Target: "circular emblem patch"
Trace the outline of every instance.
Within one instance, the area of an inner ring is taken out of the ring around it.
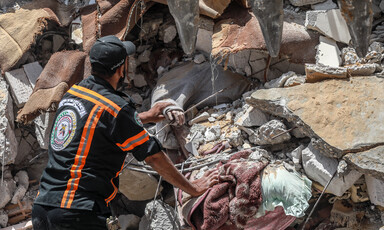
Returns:
[[[134,118],[136,122],[139,126],[143,126],[143,124],[140,118],[139,117],[137,112],[135,110],[134,117]]]
[[[58,116],[56,120],[52,131],[51,138],[51,146],[55,151],[59,151],[63,149],[68,146],[68,145],[72,140],[75,134],[76,129],[77,125],[77,120],[75,112],[72,110],[63,110]]]

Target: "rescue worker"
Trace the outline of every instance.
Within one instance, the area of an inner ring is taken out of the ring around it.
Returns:
[[[131,152],[138,161],[143,160],[161,175],[165,180],[193,196],[197,196],[205,192],[209,187],[218,182],[218,175],[216,171],[209,171],[201,179],[190,182],[177,170],[168,157],[162,150],[162,146],[155,137],[151,137],[143,127],[142,123],[157,122],[164,119],[162,112],[170,104],[166,103],[159,103],[146,112],[137,113],[132,104],[123,99],[124,95],[116,90],[125,77],[127,68],[127,56],[135,52],[135,46],[130,42],[123,42],[114,36],[106,36],[97,40],[90,51],[90,59],[92,67],[92,75],[70,88],[59,104],[50,138],[49,152],[49,160],[41,178],[38,196],[35,200],[32,212],[32,222],[35,230],[46,229],[106,229],[106,218],[110,216],[109,204],[114,198],[118,191],[118,176],[123,167],[127,151]]]

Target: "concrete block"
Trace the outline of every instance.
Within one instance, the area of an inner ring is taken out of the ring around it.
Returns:
[[[37,79],[40,75],[43,70],[43,69],[39,63],[38,62],[34,62],[32,63],[28,63],[30,64],[23,65],[24,71],[32,87],[33,88],[34,88],[36,83]]]
[[[365,178],[367,186],[368,193],[371,203],[384,207],[384,181],[368,175],[369,174],[365,174]]]
[[[156,191],[158,182],[153,176],[139,172],[136,172],[128,169],[124,169],[119,177],[119,191],[126,196],[129,200],[140,201],[151,199],[155,196]],[[162,191],[163,187],[161,185],[157,195]],[[134,163],[137,163],[137,160],[133,160]]]
[[[260,110],[251,106],[245,111],[245,112],[235,123],[236,125],[241,126],[247,127],[260,126],[268,122],[268,118],[266,114]]]
[[[42,149],[48,149],[50,134],[54,121],[55,113],[54,113],[46,112],[48,113],[44,113],[39,116],[34,120],[35,126],[35,132],[37,140],[39,144]]]
[[[13,97],[18,108],[20,108],[24,106],[24,105],[27,101],[32,93],[32,88],[30,83],[24,71],[25,70],[21,68],[19,69],[13,70],[5,73],[5,77],[10,87],[10,91]]]
[[[328,79],[344,79],[348,78],[348,72],[347,68],[341,67],[331,67],[327,66],[310,64],[306,64],[306,82],[311,83],[322,81]]]
[[[334,67],[339,67],[342,61],[341,58],[341,53],[335,41],[326,37],[322,36],[319,37],[320,43],[317,47],[316,61],[316,65],[317,64]]]
[[[211,54],[212,48],[212,42],[213,28],[214,24],[213,20],[207,18],[201,17],[200,19],[200,23],[199,28],[197,33],[196,46],[196,50],[202,51],[203,52],[207,54]]]
[[[138,59],[141,63],[145,63],[149,61],[150,59],[151,51],[149,50],[145,50],[145,51],[141,53],[138,57]]]
[[[118,218],[120,229],[126,230],[127,229],[138,229],[141,218],[135,215],[131,214],[126,214],[128,215],[120,215]]]
[[[16,182],[12,179],[5,179],[1,185],[0,183],[0,195],[1,193],[0,200],[0,209],[4,208],[12,198],[14,192],[16,188]]]
[[[290,0],[290,3],[295,6],[301,6],[314,4],[323,2],[326,0]]]
[[[331,0],[327,0],[324,2],[319,3],[315,4],[312,4],[311,7],[313,10],[326,10],[337,9],[338,7],[336,3],[335,3]]]
[[[338,164],[338,160],[334,158],[330,158],[325,156],[311,144],[302,151],[302,161],[303,167],[307,176],[311,179],[318,182],[324,187],[332,177],[332,176],[337,170]],[[327,192],[331,193],[337,196],[342,196],[362,175],[361,173],[355,170],[353,170],[346,175],[342,177],[335,176],[332,180],[327,189]]]
[[[373,75],[373,74],[376,70],[376,64],[354,64],[356,65],[347,66],[348,71],[351,75],[352,76],[368,76]]]
[[[287,133],[281,135],[280,134],[286,131],[286,127],[281,121],[277,120],[272,120],[258,128],[255,134],[255,138],[250,138],[250,141],[255,144],[260,145],[272,145],[279,144],[291,139],[291,134]]]
[[[147,84],[146,79],[145,81],[145,76],[142,74],[134,74],[133,77],[134,86],[139,88],[142,87],[146,86]]]
[[[159,39],[163,41],[164,43],[168,43],[170,42],[176,37],[177,33],[176,26],[174,25],[168,25],[165,27],[160,29],[159,34]]]
[[[13,130],[8,122],[5,124],[8,125],[4,128],[0,128],[0,159],[4,159],[4,164],[4,165],[13,164],[15,161],[18,151],[18,143],[15,134],[14,130]],[[7,119],[2,118],[0,118],[1,122]],[[0,165],[2,165],[3,161],[0,161]]]
[[[336,41],[348,44],[351,39],[351,36],[349,32],[348,27],[345,20],[341,14],[340,9],[332,9],[334,10],[325,11],[321,10],[317,11],[307,11],[306,14],[305,28],[315,30],[328,37]]]
[[[210,114],[207,112],[205,112],[203,113],[189,121],[188,124],[191,126],[195,124],[200,122],[205,121],[210,117]]]
[[[155,200],[148,203],[145,209],[145,216],[142,217],[139,227],[139,230],[167,230],[171,229],[176,230],[180,230],[181,228],[176,214],[173,208],[160,200]]]

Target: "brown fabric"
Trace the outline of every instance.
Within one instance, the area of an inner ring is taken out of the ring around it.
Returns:
[[[57,107],[58,104],[65,93],[69,88],[68,83],[62,82],[56,86],[52,88],[46,89],[40,89],[33,93],[23,108],[18,112],[17,119],[18,122],[27,123],[33,120],[43,112],[48,111],[54,111]]]
[[[19,122],[28,123],[38,116],[43,111],[54,111],[56,107],[55,105],[59,102],[66,91],[74,84],[80,81],[84,78],[90,75],[90,66],[89,59],[85,53],[80,51],[65,51],[61,52],[58,52],[52,55],[52,56],[37,80],[34,90],[24,107],[18,114],[17,119]]]
[[[35,42],[36,35],[40,34],[45,27],[49,19],[58,23],[59,23],[55,14],[49,9],[36,9],[30,10],[20,9],[12,13],[7,13],[0,16],[0,67],[3,73],[11,69],[20,60],[23,55]]]
[[[250,49],[267,51],[266,45],[257,19],[251,11],[243,8],[235,4],[231,4],[227,11],[221,16],[222,20],[216,23],[214,29],[214,33],[212,37],[212,54],[215,56],[223,56],[230,53],[236,53],[243,50]],[[300,64],[309,63],[315,63],[316,50],[315,48],[318,43],[319,36],[317,32],[305,31],[305,27],[297,24],[284,22],[280,55],[288,56],[291,62]]]

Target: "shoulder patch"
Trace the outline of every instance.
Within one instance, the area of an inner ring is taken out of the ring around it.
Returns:
[[[72,140],[75,134],[77,125],[77,119],[76,115],[74,111],[70,109],[68,109],[63,111],[58,115],[53,128],[51,135],[50,143],[52,148],[56,151],[59,151],[63,149],[68,146],[68,145]]]
[[[75,99],[63,99],[59,104],[58,108],[62,107],[63,106],[70,106],[77,110],[77,111],[80,115],[80,117],[83,117],[87,113],[83,104],[79,101]]]
[[[137,111],[135,111],[134,115],[134,119],[139,126],[143,127],[143,124],[141,120],[138,115]]]

